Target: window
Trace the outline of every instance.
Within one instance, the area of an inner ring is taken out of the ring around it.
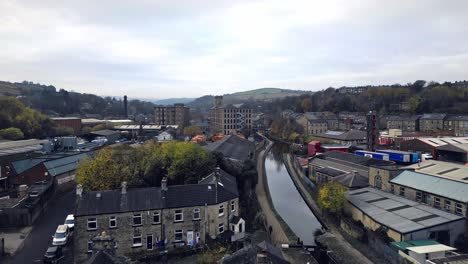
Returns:
[[[395,189],[393,184],[391,184],[391,193],[394,193],[395,192],[394,188]]]
[[[97,228],[97,219],[95,218],[88,218],[87,223],[87,230],[96,230]]]
[[[141,234],[134,234],[133,239],[133,241],[132,246],[135,247],[141,247],[142,245],[142,238]]]
[[[381,177],[380,175],[376,175],[375,180],[375,187],[378,189],[382,189],[382,182]]]
[[[400,187],[400,191],[399,195],[401,196],[405,196],[405,188],[404,187]]]
[[[109,219],[109,228],[117,228],[117,221],[116,216],[110,216]]]
[[[161,220],[160,217],[160,212],[153,212],[153,224],[160,224]]]
[[[440,198],[438,197],[434,197],[434,207],[440,208],[441,204],[440,203]]]
[[[199,208],[195,208],[194,210],[193,208],[193,220],[200,220],[200,210]]]
[[[445,200],[444,205],[445,210],[450,211],[451,209],[451,201],[449,200]]]
[[[416,201],[422,201],[422,193],[418,191],[416,193]]]
[[[463,208],[461,203],[456,203],[455,212],[456,214],[461,215],[463,214]]]
[[[234,212],[236,209],[235,204],[235,200],[234,200],[232,201],[231,202],[231,212]]]
[[[181,241],[182,241],[183,235],[183,230],[175,230],[174,234],[174,238],[176,242]]]
[[[142,215],[140,214],[134,214],[133,217],[133,226],[138,226],[142,225]]]
[[[225,224],[221,223],[218,225],[218,233],[223,233],[224,231],[224,225]]]
[[[93,242],[92,241],[88,241],[87,246],[87,251],[88,253],[92,253],[93,251]]]
[[[224,214],[224,206],[222,203],[219,207],[219,216],[223,216]]]
[[[180,209],[176,210],[175,209],[174,218],[174,222],[182,222],[183,220],[183,211]]]

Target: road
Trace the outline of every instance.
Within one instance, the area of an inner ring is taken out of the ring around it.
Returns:
[[[52,240],[52,236],[55,232],[57,226],[63,223],[67,215],[73,212],[75,204],[75,192],[72,190],[65,193],[57,193],[52,199],[47,209],[43,214],[36,222],[33,227],[33,230],[25,241],[24,246],[11,260],[11,263],[15,264],[36,263],[41,263],[41,260],[48,246],[51,245]],[[65,252],[71,250],[63,250]]]

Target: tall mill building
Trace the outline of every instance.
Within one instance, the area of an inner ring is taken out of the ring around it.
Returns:
[[[161,105],[155,106],[154,110],[155,122],[156,125],[178,125],[181,129],[189,124],[189,108],[182,104],[175,104],[171,106]]]
[[[214,106],[212,107],[210,116],[211,120],[210,128],[212,133],[222,133],[226,135],[234,134],[238,131],[247,130],[252,130],[252,109],[244,107],[242,104],[230,105],[223,105],[223,96],[215,96]]]

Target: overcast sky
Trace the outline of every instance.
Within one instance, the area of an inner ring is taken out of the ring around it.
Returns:
[[[270,1],[235,0],[29,0],[0,0],[0,80],[16,81],[29,80],[75,91],[107,95],[154,98],[195,97],[207,94],[221,94],[263,87],[276,87],[307,90],[320,90],[331,86],[406,83],[419,79],[445,81],[468,79],[468,1],[402,0],[344,0],[340,1],[290,0]]]

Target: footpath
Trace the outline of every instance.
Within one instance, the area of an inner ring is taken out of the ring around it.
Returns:
[[[328,232],[323,240],[327,245],[330,249],[339,255],[343,262],[339,263],[349,263],[372,264],[373,262],[364,255],[350,244],[333,225],[328,225]],[[317,205],[315,201],[305,185],[301,179],[302,176],[295,170],[294,164],[292,164],[293,157],[289,154],[285,154],[287,155],[284,159],[285,165],[292,179],[303,198],[308,205],[313,211],[317,217],[321,218],[321,210]]]

